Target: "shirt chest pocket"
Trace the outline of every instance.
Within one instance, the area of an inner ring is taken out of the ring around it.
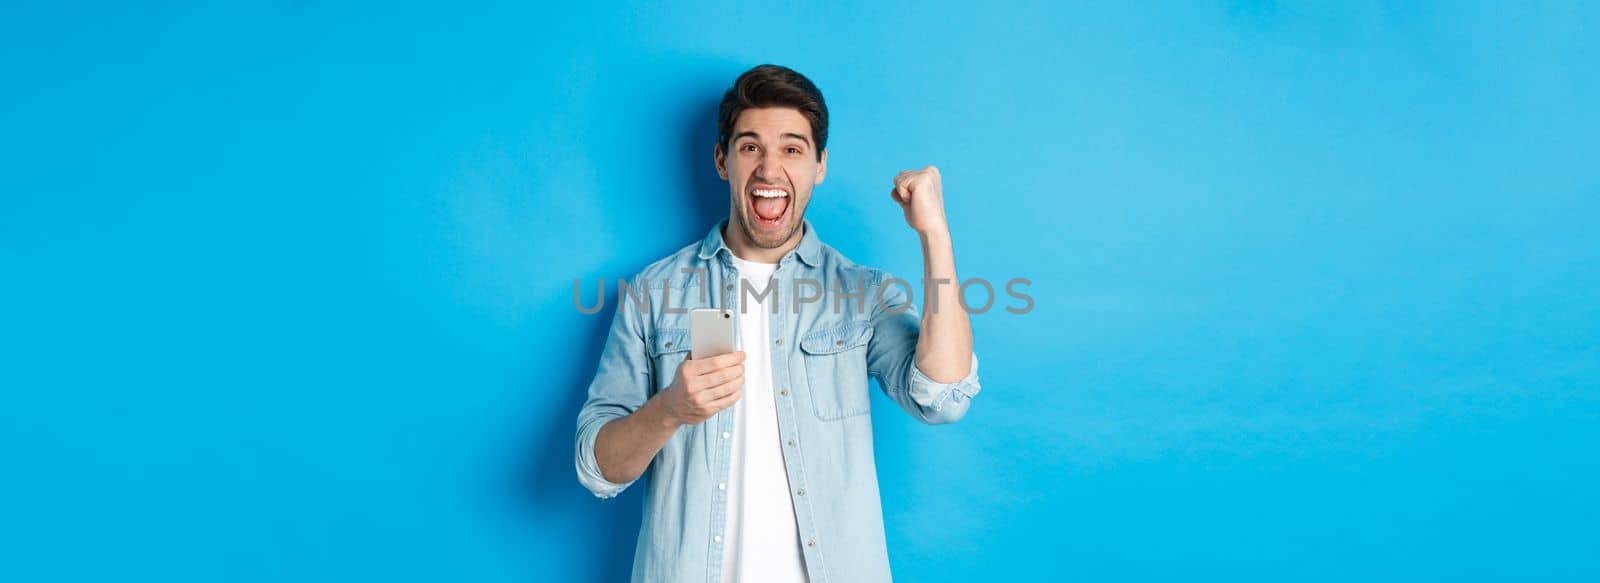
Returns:
[[[838,420],[870,413],[870,396],[868,392],[867,349],[873,330],[867,321],[848,321],[808,333],[801,338],[800,346],[803,357],[809,391],[815,414],[819,419],[827,421]]]
[[[688,357],[690,348],[688,330],[684,328],[660,328],[655,331],[647,345],[647,352],[651,359],[652,375],[652,394],[662,391],[670,386],[678,370]]]

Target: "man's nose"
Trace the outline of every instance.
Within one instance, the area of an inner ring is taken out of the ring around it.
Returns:
[[[759,178],[766,180],[776,180],[782,176],[782,168],[778,157],[770,154],[763,153],[758,164]]]

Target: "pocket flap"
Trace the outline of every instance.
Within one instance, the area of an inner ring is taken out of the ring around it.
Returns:
[[[808,333],[801,339],[801,350],[809,354],[818,355],[834,354],[866,345],[872,336],[873,330],[869,322],[853,320],[838,326]]]
[[[678,328],[662,328],[655,332],[648,346],[650,356],[655,357],[670,353],[686,351],[690,349],[688,333],[688,329]]]

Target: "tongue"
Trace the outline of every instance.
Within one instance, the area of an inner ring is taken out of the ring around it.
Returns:
[[[777,197],[771,198],[755,197],[753,206],[755,212],[761,219],[770,221],[780,218],[786,210],[788,205],[789,197]]]

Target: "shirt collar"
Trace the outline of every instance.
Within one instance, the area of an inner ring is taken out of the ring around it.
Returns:
[[[803,220],[802,226],[803,232],[801,241],[792,252],[801,261],[807,265],[813,267],[817,266],[820,259],[821,244],[811,223],[807,220]],[[722,231],[728,223],[728,218],[715,223],[703,240],[698,256],[703,260],[709,260],[720,251],[728,251],[730,258],[734,255],[726,246],[722,235]]]

